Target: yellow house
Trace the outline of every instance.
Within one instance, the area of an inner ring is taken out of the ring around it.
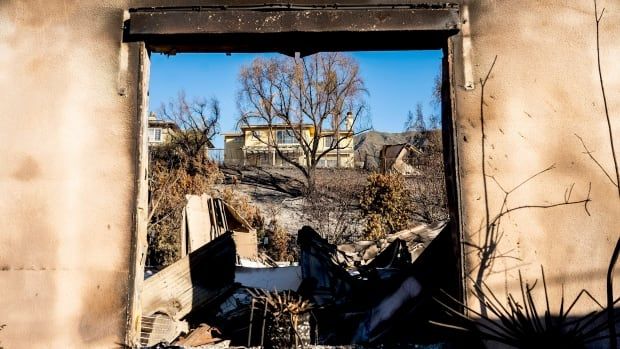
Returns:
[[[156,146],[165,144],[171,141],[175,135],[178,136],[184,132],[187,134],[191,134],[191,132],[197,132],[199,131],[183,130],[173,121],[158,119],[155,113],[151,112],[148,119],[148,146]],[[214,148],[213,143],[209,140],[206,145],[206,151],[209,156],[210,150]]]
[[[294,135],[292,129],[286,125],[248,125],[241,127],[241,131],[236,133],[224,133],[224,163],[228,165],[267,166],[285,167],[291,165],[280,157],[276,150],[276,147],[290,159],[294,159],[301,164],[305,164],[305,157],[302,146]],[[322,130],[317,151],[317,156],[330,148],[337,139],[343,139],[337,149],[332,149],[319,159],[317,167],[339,167],[354,167],[354,150],[353,133],[351,127],[347,127],[348,131],[340,130],[337,137],[334,130]],[[303,124],[301,128],[301,133],[306,140],[311,141],[314,136],[315,129],[313,124]]]
[[[148,145],[157,145],[164,144],[170,140],[175,132],[179,131],[179,128],[177,124],[171,121],[169,121],[158,119],[155,113],[150,113],[148,120]]]

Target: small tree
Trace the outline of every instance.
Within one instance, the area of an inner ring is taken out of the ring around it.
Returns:
[[[431,107],[436,108],[441,108],[442,90],[442,82],[441,73],[438,73],[435,77],[433,86],[432,95],[432,99],[430,103]],[[429,117],[430,125],[430,130],[434,130],[441,129],[442,125],[441,124],[441,117],[438,113],[434,113]]]
[[[213,100],[208,102],[204,99],[196,98],[191,102],[187,100],[185,93],[181,91],[176,98],[160,108],[160,115],[166,120],[175,122],[179,126],[180,130],[171,134],[170,141],[160,146],[150,147],[149,195],[149,219],[148,228],[149,249],[147,258],[149,265],[167,265],[179,259],[182,210],[186,203],[185,196],[189,194],[201,194],[209,191],[215,182],[222,177],[216,164],[208,159],[207,148],[218,131],[218,123],[220,115],[217,101]]]
[[[253,137],[259,142],[269,147],[283,160],[301,171],[306,180],[308,193],[313,193],[315,185],[315,170],[320,160],[328,153],[342,149],[352,141],[355,134],[366,130],[362,122],[366,110],[363,96],[366,92],[356,61],[349,56],[339,53],[320,53],[304,58],[296,58],[282,57],[267,59],[256,58],[249,66],[242,67],[239,78],[241,86],[238,96],[238,104],[241,114],[238,121],[238,126],[262,125],[268,128],[268,137]],[[284,152],[276,136],[276,129],[284,130],[286,136],[295,140],[303,159],[299,160],[299,154],[291,154]],[[333,137],[324,147],[320,147],[321,140],[327,137]]]
[[[416,111],[415,116],[410,110],[408,113],[407,119],[405,123],[405,130],[406,132],[410,131],[414,131],[419,133],[423,133],[427,131],[427,128],[423,112],[422,104],[419,101],[416,105]]]
[[[171,134],[171,142],[175,144],[183,153],[189,157],[195,157],[202,152],[206,152],[208,146],[212,145],[212,140],[219,132],[219,128],[220,110],[219,103],[214,97],[210,100],[196,97],[192,100],[188,102],[185,92],[182,90],[178,92],[176,99],[172,99],[166,104],[162,104],[159,110],[162,118],[175,123],[179,126],[180,131]]]

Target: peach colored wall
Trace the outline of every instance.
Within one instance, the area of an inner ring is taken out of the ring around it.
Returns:
[[[131,246],[136,200],[136,97],[137,47],[122,43],[122,24],[128,1],[10,1],[0,2],[0,119],[0,264],[0,324],[7,324],[0,334],[0,343],[9,348],[110,347],[125,340],[131,279]],[[554,167],[509,194],[508,207],[563,203],[567,189],[574,184],[569,202],[586,198],[591,183],[589,216],[581,204],[519,210],[503,217],[497,257],[483,277],[496,292],[516,291],[518,269],[529,282],[539,277],[539,266],[544,265],[552,298],[557,300],[563,283],[568,301],[586,287],[600,300],[604,301],[604,276],[613,245],[619,234],[620,201],[614,187],[592,160],[588,158],[575,134],[581,136],[608,173],[613,169],[597,73],[593,6],[590,1],[574,0],[462,1],[463,31],[452,39],[456,138],[458,147],[462,226],[466,241],[476,246],[485,236],[485,192],[483,188],[480,110],[481,82],[496,55],[497,61],[485,90],[486,173],[508,190],[550,165]],[[620,147],[620,67],[615,63],[620,53],[620,2],[600,0],[598,4],[606,9],[601,28],[602,63],[616,143]],[[504,193],[491,177],[486,177],[490,216],[498,214]],[[480,258],[468,247],[465,271],[475,278]],[[620,282],[616,279],[616,294],[620,294]],[[579,307],[582,312],[593,307]]]
[[[125,341],[129,293],[131,238],[135,210],[136,80],[137,54],[130,46],[121,43],[125,1],[118,0],[88,1],[13,1],[0,1],[0,121],[0,292],[0,324],[7,324],[0,334],[0,345],[9,348],[62,348],[111,347]]]
[[[458,147],[462,221],[466,242],[478,246],[484,245],[486,218],[482,166],[482,139],[480,114],[481,84],[497,55],[497,61],[485,87],[484,107],[486,143],[485,152],[489,214],[492,219],[501,211],[504,193],[495,180],[506,190],[510,190],[541,170],[553,166],[550,170],[532,179],[509,195],[507,205],[511,208],[527,205],[550,205],[565,202],[565,193],[574,184],[569,202],[586,199],[591,184],[589,216],[583,204],[565,205],[547,209],[531,208],[516,210],[501,219],[494,262],[487,269],[483,279],[499,294],[518,291],[518,269],[529,283],[540,277],[540,266],[544,266],[554,310],[558,309],[562,283],[567,301],[572,301],[582,288],[590,290],[600,302],[605,302],[605,274],[615,242],[620,235],[620,200],[616,189],[592,160],[587,156],[576,134],[581,137],[605,169],[615,178],[597,70],[594,10],[592,1],[531,0],[515,1],[464,1],[462,5],[463,25],[461,34],[454,38],[454,77],[456,138]],[[599,0],[599,6],[606,8],[601,27],[601,60],[617,151],[620,151],[620,67],[617,63],[620,52],[620,2]],[[480,259],[475,248],[466,248],[466,272],[475,279]],[[620,295],[620,270],[615,275],[616,295]],[[593,304],[584,301],[578,312],[593,308]]]

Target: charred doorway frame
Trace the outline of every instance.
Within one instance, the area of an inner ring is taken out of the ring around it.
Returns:
[[[189,52],[207,52],[211,53],[274,52],[303,56],[322,51],[382,51],[439,49],[443,50],[442,77],[442,131],[446,184],[450,214],[454,257],[457,262],[457,279],[454,287],[457,298],[465,301],[465,284],[462,225],[456,126],[456,117],[453,52],[456,40],[462,40],[460,33],[461,25],[459,6],[453,3],[425,0],[355,0],[338,4],[324,0],[298,0],[293,3],[258,3],[251,0],[230,0],[220,3],[197,0],[183,0],[174,2],[174,6],[168,6],[172,1],[144,0],[141,7],[129,9],[129,17],[124,26],[124,41],[136,46],[139,52],[138,110],[137,173],[141,174],[137,184],[135,223],[132,239],[132,272],[128,297],[129,307],[127,318],[127,344],[136,346],[139,340],[141,311],[140,300],[146,250],[147,185],[146,178],[148,162],[146,140],[150,52],[170,54]]]

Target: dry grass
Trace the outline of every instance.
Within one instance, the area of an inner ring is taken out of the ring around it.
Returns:
[[[367,240],[375,240],[383,238],[387,235],[404,229],[412,225],[413,209],[411,202],[411,195],[410,190],[406,185],[405,179],[402,175],[395,173],[382,174],[376,173],[368,175],[368,182],[361,193],[360,200],[360,204],[363,216],[366,220],[364,235]]]
[[[267,255],[280,260],[291,260],[295,255],[295,233],[304,225],[310,225],[331,242],[337,244],[349,243],[365,239],[375,239],[398,230],[407,228],[423,223],[429,223],[446,219],[448,215],[443,164],[439,132],[428,134],[430,139],[423,155],[416,158],[413,164],[421,175],[406,178],[398,175],[378,175],[359,169],[316,169],[316,193],[307,197],[302,197],[299,187],[304,179],[298,170],[290,168],[229,168],[224,170],[235,175],[236,183],[225,186],[225,200],[238,203],[232,205],[252,222],[249,217],[260,215],[263,220],[256,220],[260,238],[267,236],[270,242],[266,247]]]
[[[263,229],[264,225],[264,218],[259,208],[251,202],[251,198],[247,195],[237,190],[233,187],[226,187],[221,193],[221,198],[235,209],[239,215],[243,218],[253,227],[259,231]]]
[[[317,174],[317,188],[315,194],[304,199],[303,214],[309,224],[332,243],[340,244],[361,239],[362,218],[359,209],[359,198],[366,179],[367,173],[361,170],[347,169],[321,169]]]

